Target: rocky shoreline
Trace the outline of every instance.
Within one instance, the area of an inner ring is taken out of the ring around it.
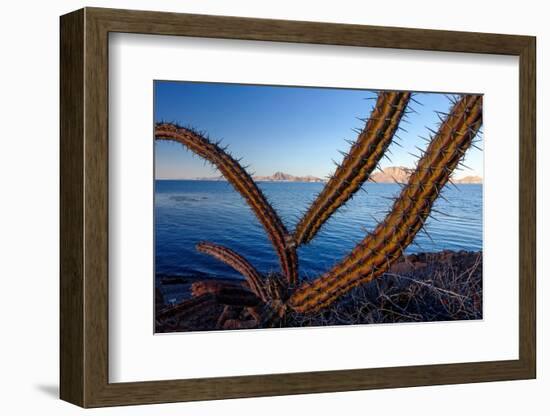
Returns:
[[[284,327],[296,327],[359,324],[405,322],[420,322],[482,319],[482,252],[456,251],[445,250],[440,252],[411,254],[395,263],[383,277],[355,289],[330,308],[312,316],[290,315]],[[206,276],[158,276],[155,301],[157,312],[193,297],[218,285],[228,285],[241,286],[244,281],[233,279],[222,279]],[[200,327],[174,329],[179,331],[206,330],[215,330],[208,322],[202,322]],[[177,297],[170,299],[170,293],[179,293]],[[166,328],[161,324],[158,329]]]

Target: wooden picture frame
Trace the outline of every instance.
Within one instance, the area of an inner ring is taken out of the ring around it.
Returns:
[[[60,395],[62,399],[83,407],[90,407],[345,391],[369,389],[526,379],[536,377],[535,273],[536,257],[536,157],[535,142],[536,112],[535,65],[536,42],[534,37],[509,35],[412,29],[245,18],[92,8],[84,8],[61,17],[61,155],[60,326]],[[108,36],[110,32],[287,42],[508,55],[518,56],[520,69],[519,114],[520,205],[519,210],[519,360],[514,360],[297,373],[122,383],[109,383],[108,372],[108,60]]]

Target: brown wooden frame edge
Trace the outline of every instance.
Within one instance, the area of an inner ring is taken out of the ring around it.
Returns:
[[[536,167],[535,163],[536,95],[536,41],[534,37],[523,36],[337,24],[93,8],[86,8],[62,16],[60,22],[60,133],[60,264],[60,395],[63,400],[85,407],[91,407],[312,393],[536,378],[536,257]],[[283,374],[109,384],[108,377],[108,32],[117,32],[375,47],[513,55],[518,56],[520,64],[520,264],[519,277],[520,327],[519,360]]]

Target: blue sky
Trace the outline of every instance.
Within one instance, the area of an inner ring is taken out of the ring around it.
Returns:
[[[350,145],[344,139],[355,140],[357,135],[351,128],[360,128],[364,124],[356,117],[367,118],[374,104],[375,91],[361,90],[245,85],[237,84],[155,81],[155,121],[175,122],[207,132],[212,139],[222,139],[236,158],[243,158],[241,163],[250,166],[250,171],[263,176],[279,171],[298,176],[311,175],[323,178],[333,172],[335,167],[332,160],[339,162],[343,157],[337,150],[346,151]],[[416,146],[422,149],[427,145],[419,136],[428,136],[427,126],[435,129],[438,119],[434,110],[445,111],[450,107],[448,98],[442,93],[420,93],[414,96],[422,105],[411,102],[410,106],[419,113],[408,115],[408,123],[401,123],[408,132],[399,132],[402,148],[395,144],[390,145],[390,161],[384,158],[381,162],[381,167],[392,166],[415,167],[415,158],[409,153],[420,154]],[[155,142],[155,174],[157,179],[179,179],[220,176],[217,171],[179,144],[170,142]],[[472,147],[466,155],[465,164],[472,169],[456,172],[456,178],[472,175],[483,176],[483,153]]]

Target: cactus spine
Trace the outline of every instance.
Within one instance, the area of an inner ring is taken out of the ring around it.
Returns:
[[[331,270],[310,284],[304,284],[294,292],[289,301],[290,307],[300,313],[315,312],[325,307],[354,287],[380,276],[403,254],[404,248],[410,244],[418,232],[422,228],[434,202],[449,179],[453,170],[462,159],[482,123],[482,96],[467,95],[456,102],[418,163],[417,167],[386,217],[351,253]]]
[[[264,227],[278,255],[283,273],[289,283],[295,283],[297,279],[297,260],[295,248],[286,242],[290,240],[286,228],[261,191],[245,169],[235,159],[216,144],[194,130],[167,123],[158,123],[155,128],[155,136],[157,140],[169,140],[179,142],[198,155],[215,165],[218,169],[229,182],[243,197]]]
[[[296,227],[294,238],[297,245],[308,243],[332,214],[349,200],[361,187],[368,178],[386,152],[398,128],[400,121],[405,114],[407,106],[411,96],[410,92],[383,92],[378,95],[376,104],[364,128],[359,134],[357,141],[352,145],[351,149],[321,192]]]

